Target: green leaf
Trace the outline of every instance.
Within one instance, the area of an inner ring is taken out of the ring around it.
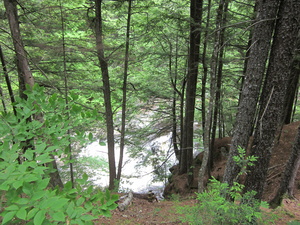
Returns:
[[[12,212],[7,212],[3,217],[2,224],[6,224],[8,222],[12,220],[16,213],[16,211],[10,211]]]
[[[21,205],[25,205],[29,203],[29,199],[25,198],[19,198],[16,202],[16,203]]]
[[[46,143],[42,143],[38,145],[36,145],[36,152],[40,154],[43,153],[46,148]]]
[[[18,180],[16,181],[11,185],[15,188],[16,189],[17,189],[23,185],[23,180]]]
[[[19,219],[26,220],[27,214],[26,208],[28,207],[24,207],[20,208],[17,212],[16,215]]]
[[[31,200],[35,201],[40,199],[44,197],[45,196],[47,192],[45,191],[38,191],[36,192],[35,192]]]
[[[30,151],[26,151],[23,155],[26,159],[31,161],[32,159],[33,161],[33,155],[34,157],[33,151],[28,150]]]
[[[50,208],[54,210],[55,210],[59,209],[63,207],[67,204],[69,200],[65,198],[59,197],[53,197],[49,199],[45,202],[44,201],[43,208]]]
[[[52,215],[51,215],[53,220],[57,221],[61,221],[61,222],[65,221],[65,217],[66,217],[64,213],[60,211],[61,212],[57,212]]]
[[[38,208],[34,208],[30,210],[27,215],[27,220],[29,220],[34,217],[39,210]]]
[[[36,162],[37,160],[39,164],[43,164],[48,163],[53,161],[53,160],[48,153],[45,153],[40,155],[39,154],[36,158]]]
[[[0,190],[7,191],[9,190],[9,185],[6,183],[2,183],[0,186]]]
[[[82,197],[81,197],[76,201],[76,205],[79,206],[80,206],[84,203],[85,199]]]
[[[45,189],[48,185],[50,180],[50,178],[45,178],[47,179],[43,179],[37,182],[37,185],[40,190],[41,190]]]
[[[79,218],[85,221],[90,221],[98,218],[93,216],[92,216],[88,214],[82,216]]]
[[[102,146],[106,146],[106,143],[101,141],[99,141],[99,145]]]
[[[19,210],[19,207],[16,205],[13,205],[6,207],[5,210],[10,211],[15,211]]]
[[[46,211],[44,210],[40,210],[40,212],[39,210],[35,216],[34,217],[34,221],[33,219],[34,225],[41,225],[45,219],[45,217]]]
[[[67,208],[66,212],[68,216],[72,219],[76,217],[76,211],[74,209],[75,205],[74,202],[70,202],[70,203]]]

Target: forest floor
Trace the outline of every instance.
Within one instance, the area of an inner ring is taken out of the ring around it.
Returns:
[[[133,198],[132,204],[124,211],[122,212],[117,209],[112,212],[112,217],[108,218],[102,217],[94,221],[94,225],[121,225],[132,224],[136,225],[157,224],[164,224],[168,225],[175,224],[185,224],[180,221],[180,215],[177,211],[178,207],[188,205],[193,205],[196,203],[195,196],[189,196],[187,198],[175,201],[164,200],[151,203],[144,199]],[[300,125],[300,121],[285,126],[282,133],[279,143],[273,152],[269,168],[269,172],[264,194],[264,200],[269,201],[279,187],[281,175],[284,169],[285,162],[287,161],[294,138],[296,134],[297,127]],[[273,210],[265,210],[265,214],[270,213],[276,215],[277,217],[273,224],[280,225],[288,224],[293,221],[299,221],[293,225],[300,224],[300,171],[299,169],[296,180],[294,192],[296,199],[293,200],[289,199],[284,199],[281,206]]]
[[[131,225],[163,224],[167,225],[178,224],[188,224],[186,223],[182,223],[179,219],[181,215],[177,212],[178,207],[186,205],[192,205],[196,203],[195,199],[190,198],[179,201],[174,201],[165,200],[151,203],[146,200],[142,199],[134,198],[133,202],[126,210],[122,212],[117,209],[112,212],[112,217],[108,218],[106,217],[102,217],[94,221],[95,225]],[[300,201],[296,200],[284,199],[282,205],[274,210],[267,210],[266,214],[276,215],[276,219],[273,224],[280,225],[285,225],[292,221],[298,221],[300,225]],[[300,199],[300,190],[297,195],[297,198]]]

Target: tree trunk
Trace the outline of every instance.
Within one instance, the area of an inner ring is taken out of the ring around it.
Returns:
[[[197,80],[198,72],[199,56],[200,34],[202,15],[202,8],[203,0],[190,0],[190,13],[191,17],[190,32],[190,45],[189,60],[187,80],[186,91],[185,117],[184,122],[182,146],[181,153],[181,157],[180,172],[181,174],[189,172],[192,163],[193,157],[193,144],[194,130],[193,126],[194,122],[195,102],[196,94]]]
[[[113,115],[111,103],[110,83],[109,78],[108,65],[104,55],[103,35],[102,26],[102,21],[101,6],[102,0],[95,0],[96,14],[95,28],[96,38],[96,43],[97,55],[99,60],[102,73],[103,91],[104,95],[106,124],[107,132],[108,153],[109,171],[109,188],[110,190],[114,189],[115,184],[114,184],[116,177],[115,155],[114,146],[114,136]]]
[[[4,4],[6,9],[6,13],[8,20],[13,41],[14,48],[16,55],[16,61],[19,79],[19,85],[20,97],[26,99],[26,95],[23,93],[26,89],[26,85],[30,85],[28,86],[31,87],[34,85],[34,79],[32,75],[26,55],[27,55],[24,46],[20,31],[18,16],[17,7],[17,1],[15,0],[4,0]]]
[[[293,62],[291,68],[291,77],[289,81],[288,87],[288,92],[286,97],[285,110],[285,114],[284,123],[287,124],[291,123],[292,121],[293,112],[293,108],[295,104],[295,100],[297,96],[299,80],[300,78],[300,31],[298,34],[296,48],[295,47],[295,52],[293,55]]]
[[[290,197],[294,197],[293,194],[294,184],[300,163],[300,127],[299,125],[297,135],[295,139],[295,141],[293,145],[292,152],[288,161],[285,168],[282,179],[281,180],[280,186],[275,196],[270,202],[270,206],[273,208],[279,207],[282,201],[284,193],[288,193]]]
[[[255,199],[261,199],[266,178],[269,162],[271,156],[272,150],[278,139],[283,122],[285,97],[287,92],[288,82],[291,76],[290,71],[293,59],[293,53],[295,49],[297,37],[299,29],[299,22],[300,16],[299,12],[300,8],[300,1],[289,0],[281,2],[278,13],[278,20],[276,26],[272,48],[270,56],[267,74],[260,103],[260,109],[258,125],[254,136],[253,147],[251,150],[251,155],[259,157],[247,175],[245,185],[245,192],[252,190],[256,191]]]
[[[129,49],[130,31],[131,11],[132,0],[128,0],[128,4],[127,23],[125,50],[124,68],[123,89],[122,110],[121,129],[120,150],[120,154],[118,168],[117,176],[117,180],[120,181],[123,163],[123,159],[125,143],[125,134],[126,116],[127,86],[128,69],[129,57]]]
[[[253,129],[253,125],[262,81],[266,66],[270,47],[270,43],[273,33],[274,24],[278,9],[279,0],[271,0],[267,1],[257,1],[257,18],[253,25],[253,29],[252,43],[248,60],[242,92],[234,129],[232,142],[228,159],[224,175],[223,181],[228,183],[231,186],[239,173],[240,169],[234,161],[233,157],[238,154],[237,150],[239,146],[246,149],[248,144],[249,138]]]
[[[213,65],[216,69],[213,70],[215,73],[214,77],[216,77],[216,89],[213,113],[212,121],[211,138],[210,136],[211,142],[209,153],[209,163],[208,165],[210,171],[213,165],[214,152],[212,151],[214,148],[214,143],[216,136],[217,124],[221,122],[218,118],[220,116],[221,100],[222,73],[223,69],[224,46],[224,40],[226,20],[226,16],[228,9],[228,0],[220,0],[219,7],[217,15],[216,23],[216,27],[215,48],[215,65]],[[219,137],[220,139],[220,134]]]
[[[8,73],[6,66],[5,59],[4,61],[4,56],[1,46],[0,47],[0,56],[2,65],[5,78],[6,83],[8,90],[12,106],[13,110],[15,116],[17,112],[16,113],[16,108],[14,104],[15,102],[15,100],[11,84]]]

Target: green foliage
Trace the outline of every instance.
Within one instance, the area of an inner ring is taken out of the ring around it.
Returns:
[[[242,196],[240,192],[243,186],[237,183],[235,183],[233,187],[229,188],[228,184],[212,179],[208,190],[197,195],[197,199],[199,202],[194,206],[178,207],[178,212],[185,215],[181,217],[182,222],[187,222],[192,225],[197,224],[206,224],[204,225],[213,224],[253,224],[258,220],[268,225],[270,221],[264,220],[264,215],[260,209],[259,211],[259,207],[268,207],[266,202],[261,203],[253,198],[255,194],[254,192],[248,192]],[[236,201],[228,201],[225,197],[224,193],[228,193]],[[243,199],[242,205],[237,203]]]
[[[236,180],[240,175],[245,174],[248,172],[247,169],[248,166],[253,166],[255,161],[256,161],[258,157],[254,156],[246,156],[246,150],[244,149],[240,146],[238,146],[238,155],[233,156],[233,159],[236,163],[241,169],[239,173],[238,174]]]
[[[224,224],[228,225],[235,224],[256,224],[258,220],[263,223],[269,224],[270,220],[267,221],[259,207],[268,208],[268,204],[266,202],[258,200],[254,198],[256,192],[252,191],[242,194],[244,185],[234,181],[231,187],[226,183],[222,183],[214,178],[210,180],[207,191],[201,193],[197,193],[197,197],[198,203],[194,206],[178,207],[179,213],[186,215],[180,219],[184,222],[189,222],[189,224]],[[235,162],[243,169],[240,175],[246,172],[246,167],[252,165],[256,158],[251,156],[247,157],[245,150],[240,147],[238,149],[239,154],[234,157]],[[231,197],[231,201],[227,200],[227,196]]]
[[[49,166],[53,159],[53,154],[62,159],[69,159],[67,148],[73,138],[84,140],[84,136],[81,131],[79,135],[69,135],[68,130],[76,127],[80,120],[84,115],[80,107],[76,106],[70,99],[71,104],[66,107],[64,100],[57,95],[53,95],[47,98],[42,87],[35,86],[32,91],[27,91],[28,100],[18,99],[16,104],[17,114],[16,116],[10,113],[1,115],[0,126],[0,139],[2,144],[0,146],[0,183],[2,224],[10,224],[23,221],[27,224],[32,224],[36,225],[45,224],[58,224],[62,222],[65,224],[93,224],[92,220],[97,218],[100,215],[110,216],[110,211],[116,208],[116,204],[117,196],[111,196],[109,192],[94,192],[92,185],[86,189],[82,188],[88,180],[88,176],[83,174],[82,179],[76,179],[76,185],[73,189],[71,182],[66,183],[63,189],[57,187],[51,190],[50,185],[50,173],[55,172]],[[45,112],[47,112],[43,117],[38,120],[32,119]]]

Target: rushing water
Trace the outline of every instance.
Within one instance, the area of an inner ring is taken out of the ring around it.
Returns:
[[[164,187],[164,182],[153,182],[153,173],[151,173],[154,169],[151,165],[135,167],[139,164],[139,160],[129,157],[129,153],[125,147],[125,152],[124,156],[121,182],[120,185],[120,189],[124,191],[131,190],[135,192],[145,192],[150,189],[154,190],[159,193],[161,193]],[[168,151],[170,144],[170,134],[163,136],[159,137],[147,144],[145,151],[151,151],[151,147],[155,143],[156,147],[160,148],[164,152],[166,157],[169,157],[168,161],[168,165],[172,165],[175,164],[176,160],[174,155],[170,156],[170,152]],[[103,159],[107,162],[108,161],[107,148],[106,146],[101,146],[98,141],[95,141],[82,150],[79,157],[99,157]],[[99,168],[99,170],[94,171],[94,176],[90,177],[94,184],[99,186],[104,187],[108,186],[109,178],[109,174]],[[116,162],[118,162],[119,156],[119,146],[116,146]],[[167,164],[165,164],[165,172],[169,173]]]

